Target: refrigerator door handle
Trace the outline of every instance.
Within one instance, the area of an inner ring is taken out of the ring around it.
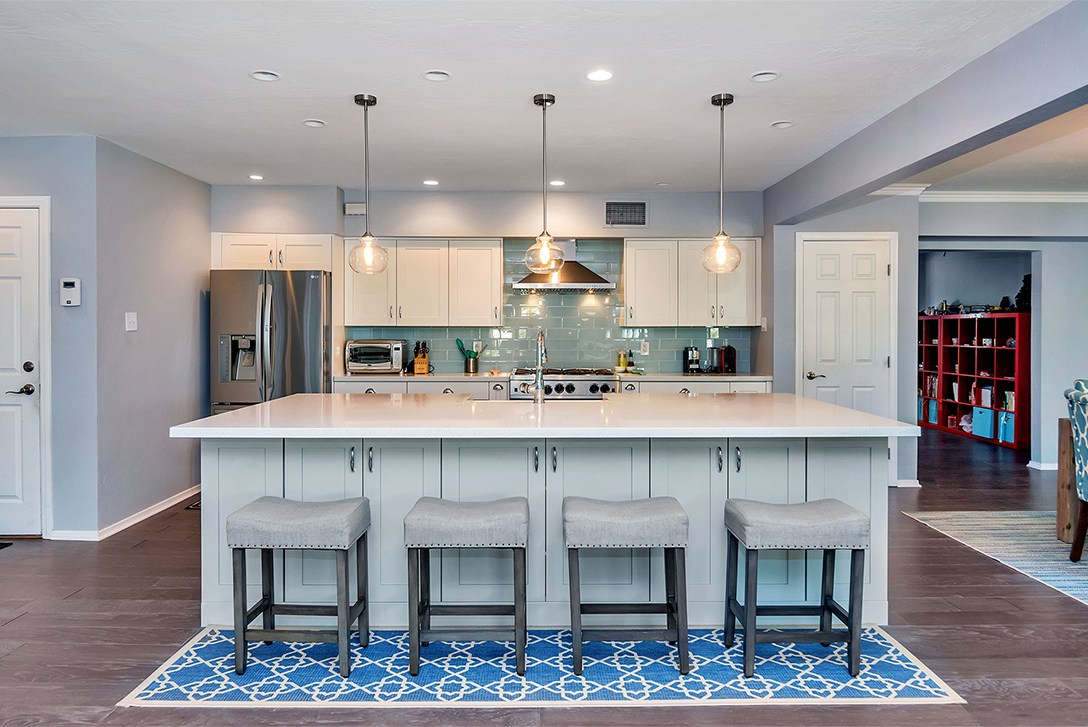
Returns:
[[[262,356],[262,360],[257,368],[259,377],[258,389],[260,400],[265,402],[265,386],[263,356],[263,345],[264,337],[262,329],[262,313],[264,301],[264,284],[258,284],[257,289],[255,316],[255,339],[254,343],[257,355]]]
[[[272,358],[273,347],[272,342],[273,287],[270,283],[265,285],[264,310],[263,319],[264,337],[263,344],[264,388],[262,397],[263,401],[271,401],[274,384],[274,374]]]

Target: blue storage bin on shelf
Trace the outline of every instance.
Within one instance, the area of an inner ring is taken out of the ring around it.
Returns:
[[[998,441],[1006,443],[1015,443],[1015,413],[1002,411],[998,413]]]
[[[927,420],[929,423],[936,424],[938,423],[937,402],[936,400],[928,400],[928,415]]]
[[[925,400],[923,398],[919,397],[917,401],[917,421],[924,421],[924,404]]]
[[[994,411],[986,408],[974,407],[972,417],[972,433],[979,437],[990,439],[994,439]]]

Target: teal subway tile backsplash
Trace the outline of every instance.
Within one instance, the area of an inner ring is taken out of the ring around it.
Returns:
[[[708,339],[711,329],[699,327],[629,328],[617,325],[623,306],[619,290],[560,294],[556,293],[526,294],[513,290],[512,285],[530,272],[524,264],[524,255],[532,240],[504,240],[504,326],[500,328],[422,327],[354,327],[348,329],[348,338],[407,339],[410,345],[417,340],[426,340],[432,352],[430,361],[438,374],[463,371],[463,359],[454,342],[459,337],[469,349],[476,340],[488,344],[479,361],[481,370],[496,369],[507,371],[517,366],[531,365],[535,360],[536,329],[543,326],[547,338],[550,367],[613,367],[620,348],[634,351],[634,363],[650,373],[673,373],[681,371],[681,355],[683,347],[696,345],[705,356],[707,346],[733,345],[737,351],[737,371],[743,373],[750,372],[750,332],[748,328],[720,328],[718,339]],[[576,259],[611,282],[620,283],[623,241],[579,239]],[[639,355],[640,343],[649,341],[650,355]]]

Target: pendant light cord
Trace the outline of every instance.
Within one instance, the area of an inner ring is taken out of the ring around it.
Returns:
[[[371,237],[369,225],[370,219],[369,194],[369,129],[368,122],[369,106],[364,104],[364,202],[366,211],[365,222],[365,237]]]
[[[547,94],[544,94],[544,99],[542,105],[542,127],[543,131],[542,136],[543,141],[542,146],[542,193],[543,215],[543,228],[545,235],[547,232],[547,139],[547,133],[546,114],[548,105],[547,98]]]
[[[720,173],[719,202],[719,234],[724,233],[724,142],[725,120],[725,105],[720,105],[720,140],[719,169]]]

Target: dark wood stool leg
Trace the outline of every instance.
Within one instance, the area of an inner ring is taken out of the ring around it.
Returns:
[[[337,593],[337,640],[339,655],[339,664],[341,676],[346,678],[350,675],[351,659],[349,637],[350,622],[349,587],[349,550],[335,550],[336,567]]]
[[[860,669],[860,654],[862,623],[863,591],[865,550],[855,548],[852,552],[851,563],[849,621],[850,640],[848,644],[848,671],[851,676],[858,676]]]
[[[411,676],[417,676],[419,669],[419,655],[420,645],[419,641],[420,615],[420,585],[419,574],[420,548],[408,548],[408,615],[410,656],[409,671]]]
[[[1070,560],[1074,562],[1080,561],[1086,538],[1086,534],[1088,534],[1088,501],[1081,500],[1080,503],[1076,527],[1076,533],[1071,547]]]
[[[244,548],[232,548],[232,566],[234,613],[235,647],[235,669],[237,675],[245,674],[247,655],[245,636],[247,604],[246,583],[246,553]]]
[[[675,549],[671,548],[664,548],[664,567],[666,598],[666,626],[668,630],[673,630],[677,629],[676,611],[676,568]],[[671,641],[670,644],[675,644],[675,641]]]
[[[832,626],[832,613],[828,605],[829,601],[833,599],[834,593],[834,582],[836,551],[832,549],[824,549],[823,554],[822,587],[821,592],[821,604],[822,610],[819,627],[821,631],[829,631]],[[821,642],[824,647],[830,646],[830,642]]]
[[[737,590],[739,541],[731,531],[727,531],[727,562],[725,615],[723,639],[726,648],[732,647],[734,642],[736,620],[731,608],[731,603],[736,600]]]
[[[743,669],[745,678],[753,677],[756,639],[756,617],[757,613],[756,596],[758,576],[758,550],[747,548],[746,556],[745,593],[744,616]]]
[[[526,552],[524,548],[513,548],[514,582],[514,612],[516,663],[516,671],[519,676],[524,676],[526,667],[527,622],[526,609]]]
[[[690,667],[688,635],[687,601],[686,586],[686,552],[684,548],[673,548],[674,569],[673,567],[676,614],[676,625],[678,636],[679,671],[683,675],[688,674]]]
[[[582,675],[582,639],[579,562],[577,548],[568,548],[568,558],[572,638],[572,667],[575,675]]]
[[[357,572],[357,600],[362,601],[364,606],[358,618],[359,639],[362,647],[366,648],[369,644],[369,610],[368,567],[368,547],[367,534],[365,530],[356,546]]]
[[[266,608],[263,614],[263,629],[272,631],[275,627],[275,616],[272,607],[274,603],[274,596],[273,553],[271,549],[261,549],[262,573],[262,592],[263,596],[267,601]],[[265,640],[264,644],[270,644],[274,642]]]
[[[430,629],[431,623],[431,601],[430,588],[431,584],[430,567],[430,549],[422,548],[419,554],[420,589],[421,599],[421,620],[420,624],[422,629]],[[425,646],[429,645],[429,642],[422,641],[420,645]]]

